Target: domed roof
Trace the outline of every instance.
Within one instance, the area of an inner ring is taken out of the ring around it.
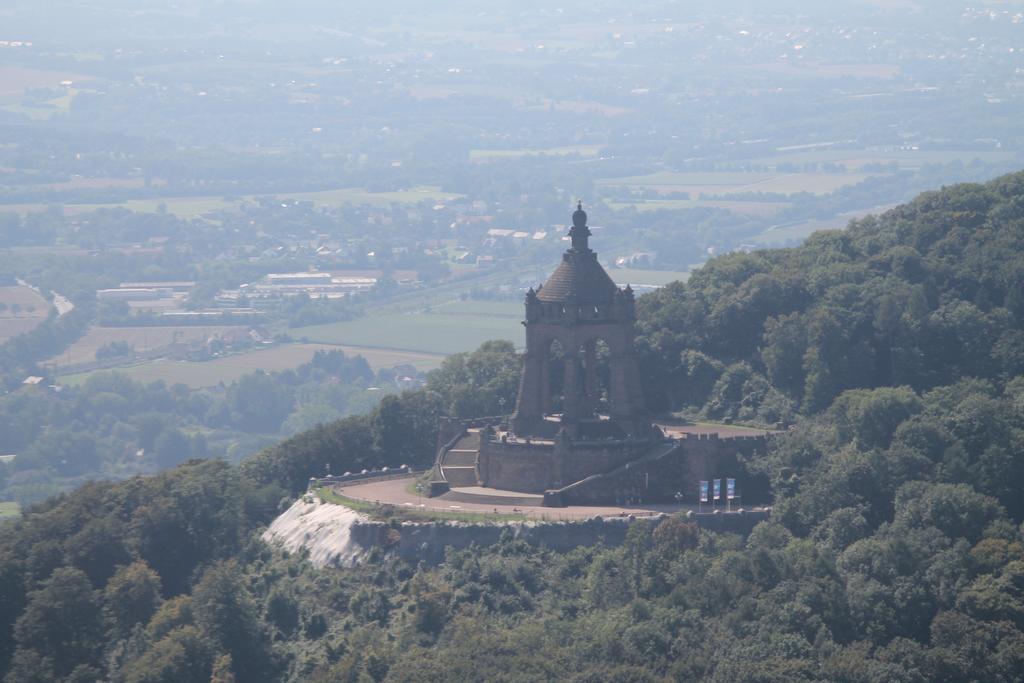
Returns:
[[[617,287],[598,261],[595,253],[589,250],[584,252],[569,250],[564,255],[562,261],[537,294],[538,299],[547,302],[567,302],[571,295],[578,304],[607,304],[613,300]]]

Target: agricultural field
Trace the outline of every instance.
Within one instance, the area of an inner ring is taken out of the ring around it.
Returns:
[[[774,226],[751,238],[750,242],[759,247],[778,247],[790,245],[803,240],[815,232],[821,230],[833,230],[846,228],[850,221],[872,214],[878,214],[890,209],[893,205],[885,205],[867,209],[843,213],[828,219],[820,220],[808,220],[784,225]]]
[[[229,384],[256,370],[270,372],[291,369],[309,361],[317,351],[343,350],[347,355],[362,355],[374,370],[384,367],[390,368],[402,364],[410,364],[422,370],[431,369],[441,364],[442,356],[419,353],[358,348],[333,344],[296,343],[231,355],[203,362],[166,360],[157,360],[119,368],[115,371],[141,382],[163,381],[169,384],[181,383],[195,389],[217,386],[221,383]],[[86,380],[93,372],[62,376],[61,383],[75,386]]]
[[[631,201],[611,201],[606,203],[613,209],[618,210],[633,208],[641,212],[646,212],[662,210],[679,210],[703,208],[714,208],[726,210],[740,214],[762,217],[768,217],[792,206],[787,202],[735,201],[726,200],[676,199],[638,199]]]
[[[0,106],[2,110],[15,114],[22,114],[35,121],[46,120],[58,113],[66,113],[70,108],[76,96],[80,93],[85,91],[74,88],[67,88],[65,93],[56,97],[40,102],[20,100],[16,98],[1,98],[9,103]]]
[[[46,361],[58,365],[70,365],[94,361],[98,350],[108,344],[115,342],[125,342],[137,352],[149,351],[166,347],[176,342],[184,343],[199,342],[234,331],[249,329],[244,326],[181,326],[167,327],[141,326],[139,327],[93,327],[80,339],[58,356]]]
[[[462,197],[462,195],[443,191],[438,186],[417,186],[406,190],[396,191],[372,192],[359,188],[349,188],[316,192],[294,193],[289,194],[283,193],[277,195],[283,199],[290,199],[313,202],[316,206],[339,206],[347,204],[356,205],[387,206],[394,203],[403,204],[413,204],[424,200],[437,201],[451,201]]]
[[[476,349],[482,342],[493,339],[508,339],[521,348],[524,343],[524,334],[520,322],[522,318],[522,304],[511,302],[487,302],[471,301],[445,304],[412,313],[396,312],[337,323],[292,329],[289,333],[295,338],[302,338],[315,343],[340,344],[446,355]]]
[[[11,66],[0,66],[0,110],[25,116],[36,121],[48,119],[56,113],[67,112],[75,97],[83,90],[65,85],[69,82],[77,85],[92,78],[69,72]],[[28,90],[48,88],[56,95],[52,98],[42,101],[25,96]]]
[[[20,505],[16,502],[8,502],[0,502],[0,520],[10,518],[14,518],[20,516]]]
[[[28,287],[19,286],[0,287],[0,343],[15,336],[29,332],[46,319],[49,311],[50,305],[40,294]]]
[[[633,112],[631,108],[608,104],[593,100],[552,99],[535,92],[510,92],[507,87],[487,84],[450,82],[448,83],[419,84],[407,87],[406,91],[411,97],[422,100],[443,99],[451,97],[465,97],[493,99],[506,101],[514,109],[524,111],[587,113],[609,116],[619,116]]]
[[[80,83],[92,78],[71,72],[53,70],[0,65],[0,96],[18,95],[27,90],[39,88],[58,88],[64,82]]]
[[[625,187],[631,190],[651,190],[661,194],[687,192],[691,199],[698,199],[700,195],[711,196],[739,193],[758,192],[785,194],[805,192],[816,194],[827,194],[845,186],[858,184],[870,175],[857,173],[787,173],[765,172],[689,172],[685,173],[661,171],[646,175],[602,179],[595,182],[600,186]]]
[[[477,316],[501,318],[512,318],[519,322],[524,314],[523,302],[517,301],[457,300],[448,302],[432,307],[429,311],[433,313],[461,316]]]
[[[621,287],[626,285],[637,286],[659,287],[675,281],[684,281],[689,277],[689,272],[677,271],[665,271],[625,268],[610,268],[607,272],[614,282]]]
[[[39,189],[56,190],[101,189],[114,188],[137,189],[145,187],[145,179],[141,177],[120,178],[116,177],[92,177],[73,175],[69,181],[48,183],[36,185]],[[152,185],[157,186],[165,183],[154,181]]]
[[[213,212],[237,210],[242,203],[256,201],[256,195],[230,199],[219,196],[192,196],[188,197],[158,197],[146,199],[131,199],[115,204],[64,204],[65,215],[73,215],[103,208],[122,208],[142,213],[154,213],[162,209],[183,219],[197,218]],[[450,201],[462,195],[443,192],[436,186],[422,186],[400,191],[372,192],[358,188],[350,188],[313,192],[283,193],[268,195],[284,200],[309,201],[319,207],[341,206],[347,204],[356,205],[387,206],[393,203],[416,203],[423,200],[436,201]],[[0,210],[24,213],[44,211],[48,205],[40,203],[0,205]]]
[[[597,145],[576,145],[570,146],[555,147],[546,149],[476,149],[470,150],[470,161],[488,161],[535,156],[567,156],[575,154],[584,157],[596,157],[602,148]]]
[[[750,163],[775,168],[780,164],[841,164],[850,172],[860,172],[865,166],[880,165],[886,166],[894,163],[902,170],[916,171],[927,165],[944,164],[956,161],[968,164],[976,159],[986,163],[996,163],[1012,161],[1017,155],[1015,152],[1002,150],[916,150],[912,149],[884,151],[864,150],[809,149],[788,151],[772,156],[752,159]]]
[[[877,63],[832,63],[815,61],[795,63],[780,61],[772,61],[760,64],[746,65],[738,65],[731,68],[739,74],[762,74],[774,77],[812,79],[831,79],[845,77],[858,79],[891,80],[898,76],[901,70],[899,66],[893,64]]]

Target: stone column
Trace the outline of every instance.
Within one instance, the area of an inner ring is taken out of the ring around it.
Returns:
[[[611,393],[612,404],[611,409],[612,417],[631,433],[638,436],[644,431],[644,425],[647,421],[643,397],[640,385],[637,365],[633,359],[626,357],[613,357],[611,363],[612,384]]]
[[[640,379],[640,371],[633,344],[634,336],[633,325],[630,323],[625,348],[625,363],[624,374],[627,380],[626,391],[629,398],[629,412],[638,424],[647,418],[646,403]],[[629,302],[632,306],[632,297],[630,292]]]
[[[543,387],[543,374],[546,358],[529,344],[524,360],[515,414],[512,418],[512,428],[514,432],[526,434],[530,432],[532,426],[542,417],[543,401],[542,391]]]
[[[542,415],[549,415],[552,411],[551,365],[551,359],[550,348],[545,348],[542,359],[541,368],[541,411]]]

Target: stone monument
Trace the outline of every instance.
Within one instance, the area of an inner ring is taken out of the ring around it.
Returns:
[[[697,480],[735,467],[738,454],[765,446],[763,437],[735,439],[702,438],[670,439],[652,422],[645,405],[634,347],[635,325],[635,297],[629,285],[619,289],[598,261],[596,253],[590,249],[587,216],[580,203],[572,216],[571,246],[546,282],[525,296],[526,347],[515,412],[504,418],[463,423],[444,421],[439,438],[439,448],[431,483],[431,495],[446,495],[456,500],[527,505],[606,504],[678,499],[682,490],[695,489]]]

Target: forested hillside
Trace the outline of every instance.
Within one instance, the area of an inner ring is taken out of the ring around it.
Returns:
[[[710,261],[685,283],[678,282],[639,300],[639,312],[647,357],[645,378],[649,400],[655,409],[697,408],[713,418],[729,417],[770,422],[825,410],[844,389],[907,385],[918,393],[972,376],[1002,382],[1024,373],[1024,174],[1018,173],[981,185],[960,185],[929,193],[887,213],[854,222],[845,230],[816,233],[800,248],[737,253]]]
[[[296,436],[233,468],[219,462],[190,462],[156,477],[87,486],[32,510],[0,530],[0,663],[8,681],[524,681],[1016,681],[1024,670],[1024,451],[1024,173],[985,184],[947,188],[843,231],[818,234],[800,248],[716,258],[689,280],[640,299],[644,377],[651,406],[720,418],[796,423],[763,458],[745,464],[772,481],[776,512],[747,539],[703,532],[679,519],[637,523],[621,548],[593,547],[559,555],[508,540],[493,548],[462,550],[434,569],[380,558],[356,570],[316,570],[300,557],[282,557],[254,535],[327,462],[336,471],[379,465],[430,463],[438,417],[508,405],[518,362],[509,344],[492,344],[449,360],[422,391],[386,398],[370,416],[349,418]]]

